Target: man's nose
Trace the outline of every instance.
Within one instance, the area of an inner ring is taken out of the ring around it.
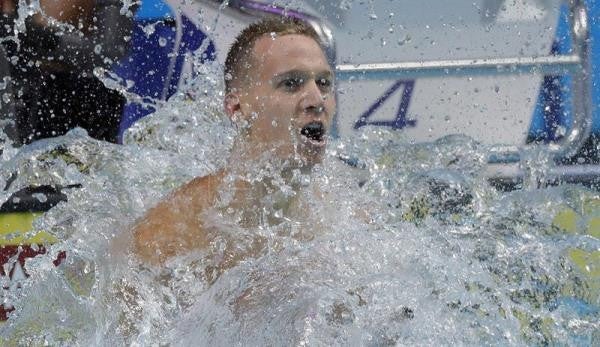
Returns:
[[[319,87],[314,79],[313,79],[306,83],[305,88],[301,102],[301,106],[305,113],[312,113],[315,115],[321,115],[325,110],[324,104],[325,96],[322,91]]]

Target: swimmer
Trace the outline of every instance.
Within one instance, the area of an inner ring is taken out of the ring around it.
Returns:
[[[298,175],[309,174],[314,166],[323,160],[329,126],[336,107],[333,83],[334,75],[326,57],[317,34],[310,26],[298,20],[278,18],[264,20],[248,27],[239,35],[228,53],[225,65],[225,87],[224,110],[240,133],[235,142],[226,168],[210,176],[196,178],[178,189],[167,198],[149,211],[134,227],[134,251],[143,261],[153,264],[161,264],[171,257],[210,246],[212,232],[203,219],[205,212],[218,206],[223,211],[241,211],[241,226],[250,226],[257,222],[259,212],[265,208],[277,209],[290,216],[298,216],[298,211],[307,210],[298,200],[298,194],[288,194],[279,201],[266,207],[264,198],[283,184],[295,191],[302,189],[302,184],[297,182]],[[258,169],[275,168],[277,179],[255,179]],[[222,196],[232,192],[227,200]]]

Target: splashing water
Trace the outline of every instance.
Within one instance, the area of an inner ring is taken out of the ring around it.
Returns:
[[[128,245],[130,224],[172,189],[194,177],[214,172],[223,164],[234,133],[209,107],[174,100],[168,107],[143,121],[128,136],[129,144],[121,146],[95,141],[78,129],[61,138],[45,140],[23,148],[2,164],[1,184],[9,187],[0,197],[3,201],[26,185],[82,186],[67,191],[68,202],[59,204],[37,220],[34,229],[47,231],[59,241],[48,246],[48,253],[26,261],[26,269],[30,276],[4,292],[4,302],[16,308],[1,328],[4,344],[48,343],[53,344],[190,344],[198,340],[220,344],[324,345],[355,343],[370,345],[459,343],[464,344],[593,344],[598,341],[600,287],[597,273],[598,231],[592,228],[600,213],[597,193],[570,186],[498,194],[480,176],[486,149],[465,137],[448,137],[431,144],[411,145],[390,133],[367,129],[355,139],[330,144],[331,155],[342,151],[362,155],[368,172],[352,168],[330,156],[310,179],[327,197],[320,201],[308,190],[302,192],[310,213],[302,218],[290,218],[273,209],[259,225],[243,226],[230,214],[215,210],[207,221],[219,230],[209,248],[171,260],[161,269],[142,264],[126,252],[115,251],[115,245]],[[217,264],[235,253],[253,255],[237,261],[229,270],[219,272]],[[53,263],[61,251],[66,251],[67,257],[58,268]],[[574,226],[565,221],[565,214],[578,219]]]
[[[569,185],[540,189],[532,182],[526,190],[500,194],[489,185],[482,174],[487,159],[487,148],[464,136],[450,136],[428,144],[410,144],[397,133],[365,128],[354,138],[330,142],[327,160],[310,176],[300,176],[302,211],[290,214],[277,208],[280,197],[290,193],[287,186],[276,184],[256,222],[248,224],[236,211],[215,209],[202,218],[213,234],[209,248],[173,258],[159,269],[142,263],[129,251],[131,226],[151,207],[177,187],[195,177],[207,175],[224,167],[236,133],[220,113],[221,95],[196,92],[193,103],[186,92],[164,104],[156,113],[138,122],[126,135],[123,146],[93,140],[79,128],[60,138],[39,141],[18,149],[4,142],[0,174],[0,203],[27,186],[60,186],[68,198],[38,218],[30,235],[43,231],[51,236],[46,253],[27,260],[25,267],[29,277],[11,281],[2,276],[2,303],[15,309],[7,322],[0,323],[0,345],[191,345],[198,342],[220,345],[413,345],[464,344],[473,345],[597,345],[600,340],[600,195],[582,188]],[[208,65],[205,72],[189,85],[190,90],[222,90],[218,76]],[[278,181],[280,174],[259,161],[257,176],[242,178]],[[341,162],[338,157],[360,158],[356,168]],[[537,151],[530,156],[535,163],[548,163]],[[319,199],[310,187],[317,187],[324,197]],[[544,175],[537,168],[531,182]],[[65,257],[57,267],[56,261],[64,251]]]

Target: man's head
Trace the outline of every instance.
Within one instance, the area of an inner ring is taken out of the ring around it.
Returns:
[[[225,71],[226,87],[225,110],[232,119],[250,122],[245,142],[257,155],[268,151],[282,159],[298,159],[304,164],[313,164],[321,161],[326,141],[326,133],[336,106],[333,85],[333,71],[329,65],[316,32],[308,25],[298,20],[286,18],[275,18],[261,21],[246,28],[239,36],[229,52],[226,62]]]

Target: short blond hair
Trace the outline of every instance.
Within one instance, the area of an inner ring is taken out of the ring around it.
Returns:
[[[300,19],[288,17],[269,17],[258,22],[251,24],[240,33],[231,47],[227,55],[224,68],[225,86],[226,93],[231,92],[236,84],[243,80],[242,77],[247,76],[253,49],[255,42],[264,35],[270,35],[274,34],[279,36],[295,34],[307,36],[313,39],[322,47],[321,39],[313,27]]]

